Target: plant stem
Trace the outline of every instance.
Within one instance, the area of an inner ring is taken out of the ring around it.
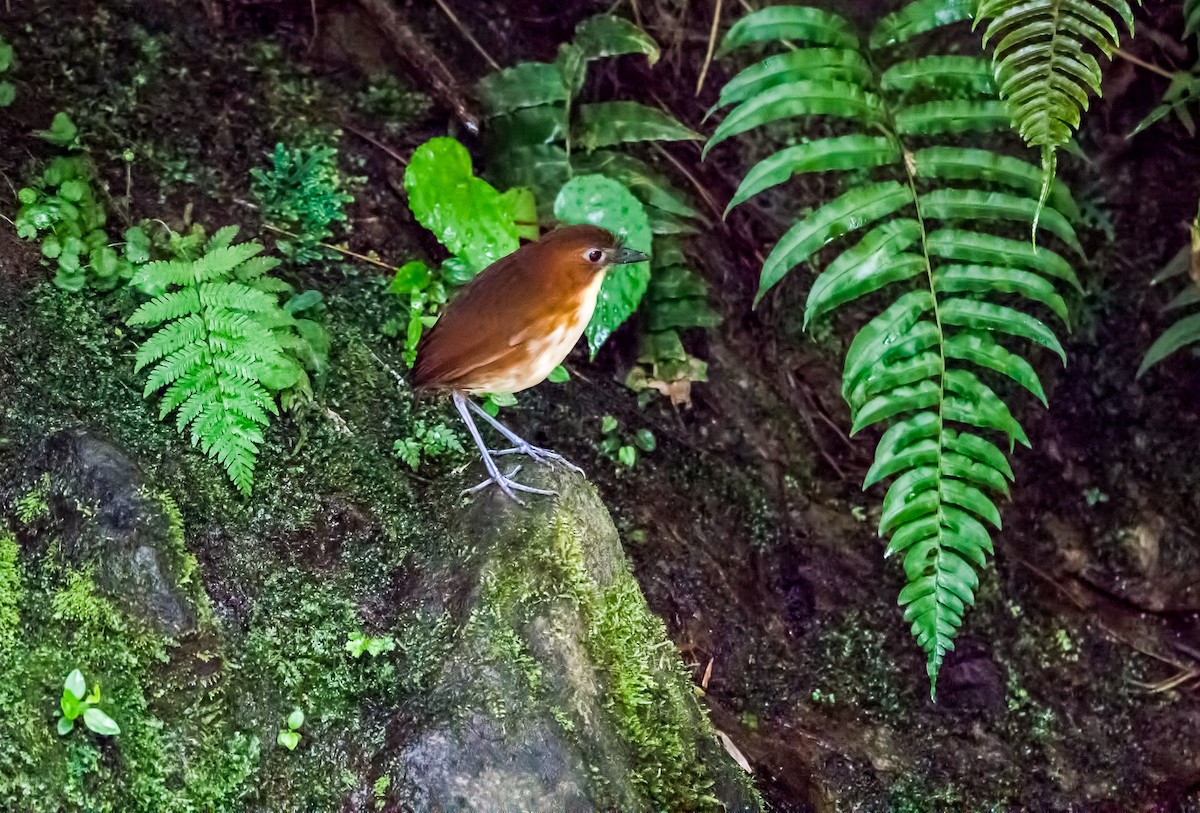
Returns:
[[[1175,74],[1167,70],[1146,61],[1124,50],[1118,48],[1113,51],[1115,56],[1119,57],[1137,66],[1169,79],[1175,79]]]

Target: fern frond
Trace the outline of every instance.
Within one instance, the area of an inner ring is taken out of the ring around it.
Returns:
[[[1048,185],[1054,174],[1056,148],[1067,144],[1088,107],[1090,95],[1100,95],[1101,71],[1095,52],[1110,58],[1119,45],[1118,20],[1132,36],[1134,23],[1131,7],[1123,0],[980,0],[975,17],[977,23],[988,20],[983,45],[993,45],[994,76],[1015,128],[1028,145],[1041,149],[1044,184]]]
[[[136,369],[150,368],[145,389],[146,398],[161,390],[160,419],[175,411],[177,432],[190,434],[192,443],[222,464],[240,492],[249,495],[263,428],[279,409],[266,383],[273,370],[289,362],[278,331],[294,331],[295,318],[281,308],[276,294],[263,288],[270,277],[263,276],[278,263],[271,258],[258,257],[263,247],[256,243],[232,244],[237,227],[227,227],[216,232],[198,255],[153,263],[143,267],[144,282],[150,290],[172,288],[139,307],[127,322],[131,325],[161,326],[139,348],[135,362]]]
[[[767,58],[739,73],[717,107],[734,106],[706,146],[765,125],[789,119],[838,118],[840,134],[785,148],[750,169],[730,203],[731,208],[799,173],[856,170],[873,175],[800,219],[782,236],[762,266],[758,300],[799,265],[814,262],[822,269],[809,290],[804,323],[847,305],[892,292],[895,299],[861,328],[846,353],[841,392],[851,408],[852,434],[887,423],[863,488],[892,478],[883,502],[878,533],[890,538],[886,555],[902,554],[906,583],[898,598],[919,645],[926,651],[931,686],[975,593],[978,573],[994,550],[986,525],[1001,526],[996,500],[1007,496],[1013,470],[993,438],[1028,445],[1026,434],[990,381],[1013,381],[1044,402],[1045,392],[1031,364],[1008,347],[1017,341],[1045,347],[1065,360],[1063,347],[1039,310],[1066,324],[1070,312],[1056,284],[1080,285],[1070,265],[1057,251],[1008,236],[1011,229],[1039,222],[1052,242],[1081,254],[1072,221],[1080,211],[1063,183],[1048,184],[1039,167],[1000,153],[953,143],[954,134],[971,131],[1008,133],[1008,115],[984,60],[975,56],[929,54],[863,73],[857,68],[886,62],[886,48],[945,24],[972,18],[975,0],[921,0],[884,19],[870,37],[872,52],[861,49],[848,24],[833,22],[829,13],[779,6],[748,15],[731,29],[722,50],[768,41],[769,22],[789,20],[787,39],[802,41],[795,51]],[[814,76],[789,70],[836,45],[839,65],[853,68]],[[818,262],[822,249],[836,242],[840,247],[827,263]]]

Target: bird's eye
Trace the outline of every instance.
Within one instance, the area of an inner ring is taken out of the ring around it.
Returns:
[[[599,249],[593,248],[586,253],[586,258],[589,262],[596,263],[600,262],[603,258],[603,252]]]

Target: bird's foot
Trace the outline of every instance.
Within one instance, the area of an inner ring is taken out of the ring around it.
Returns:
[[[506,474],[501,473],[490,460],[485,459],[490,476],[485,480],[474,486],[463,490],[460,494],[463,496],[481,491],[493,483],[500,487],[502,492],[519,504],[524,506],[525,502],[515,495],[515,491],[551,496],[557,496],[557,491],[537,488],[519,483],[512,479],[522,469],[519,464]]]
[[[539,447],[527,443],[523,443],[507,449],[488,450],[488,454],[496,457],[517,454],[525,455],[542,465],[551,466],[556,462],[577,473],[583,475],[585,471],[567,460],[561,455],[551,450]]]

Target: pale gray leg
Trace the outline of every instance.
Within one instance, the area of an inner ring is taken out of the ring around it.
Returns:
[[[507,475],[501,473],[483,441],[479,431],[466,407],[475,405],[460,393],[456,392],[452,396],[456,407],[481,453],[489,478],[476,486],[463,490],[463,494],[474,493],[492,483],[497,484],[504,493],[519,504],[524,505],[524,501],[517,497],[515,491],[554,496],[558,492],[526,486],[511,479],[519,470],[519,466],[515,468]]]
[[[500,456],[515,454],[522,454],[530,457],[537,462],[543,465],[550,465],[554,462],[559,462],[568,468],[580,474],[585,474],[582,469],[568,461],[561,455],[551,450],[534,446],[525,441],[472,401],[466,400],[467,406],[481,417],[514,445],[512,448],[500,450],[489,450],[489,455]]]

